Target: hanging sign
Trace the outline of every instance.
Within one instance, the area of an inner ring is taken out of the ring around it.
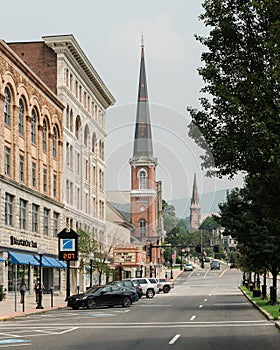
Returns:
[[[58,254],[59,256],[59,260],[70,261],[77,261],[78,259],[78,235],[74,230],[70,229],[69,231],[65,229],[58,233],[58,244],[59,250]]]

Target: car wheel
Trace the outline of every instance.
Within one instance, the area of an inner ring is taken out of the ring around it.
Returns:
[[[79,306],[72,306],[73,311],[74,310],[78,310],[79,308]]]
[[[131,298],[130,298],[126,296],[125,296],[122,301],[122,306],[125,307],[130,307],[132,303],[132,302]]]
[[[149,298],[153,298],[154,296],[154,291],[152,289],[148,289],[146,293],[146,297]]]
[[[87,308],[90,309],[94,309],[96,307],[96,303],[95,299],[88,299],[87,302]]]
[[[168,286],[164,286],[163,289],[163,293],[168,293],[170,291],[170,287]]]

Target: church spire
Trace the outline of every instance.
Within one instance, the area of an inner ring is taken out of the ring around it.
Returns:
[[[191,201],[191,206],[199,207],[200,206],[198,193],[198,189],[196,175],[195,173],[194,176],[193,189]]]
[[[137,104],[136,121],[134,143],[133,156],[132,160],[143,159],[150,161],[155,161],[153,154],[152,135],[151,128],[149,107],[148,96],[147,84],[146,79],[145,60],[144,53],[144,42],[143,35],[142,33],[141,42],[141,53],[140,72]]]
[[[191,230],[195,230],[199,229],[200,225],[201,217],[201,211],[199,198],[198,193],[198,188],[197,183],[196,174],[194,174],[193,188],[192,199],[191,197],[190,216],[190,228]]]

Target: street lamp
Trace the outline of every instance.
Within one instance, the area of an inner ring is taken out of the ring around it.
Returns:
[[[141,273],[141,277],[143,277],[143,265],[144,263],[142,259],[140,261]]]
[[[36,308],[37,309],[44,309],[44,307],[42,305],[42,257],[44,253],[44,249],[45,250],[43,245],[39,245],[38,249],[39,259],[39,284],[38,297],[37,301],[38,301]]]
[[[171,270],[170,277],[172,280],[173,278],[173,261],[171,256],[170,265]]]
[[[90,288],[92,288],[92,279],[93,265],[94,253],[92,252],[90,252],[88,256],[88,257],[90,261]]]
[[[122,281],[122,266],[123,260],[120,256],[119,263],[120,264],[119,267],[120,281]]]
[[[149,265],[150,265],[150,278],[152,278],[153,264],[152,260]]]

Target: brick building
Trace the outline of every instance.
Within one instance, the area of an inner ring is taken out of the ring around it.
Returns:
[[[0,255],[7,263],[0,268],[0,282],[9,292],[15,289],[21,277],[25,277],[28,288],[32,292],[36,277],[39,273],[38,247],[43,248],[45,257],[43,263],[45,288],[54,287],[58,290],[63,289],[65,280],[63,271],[64,265],[57,260],[58,244],[56,236],[63,224],[62,177],[63,153],[63,134],[62,115],[64,106],[53,91],[26,65],[4,41],[0,40],[0,186],[0,227],[1,231],[0,242]]]

